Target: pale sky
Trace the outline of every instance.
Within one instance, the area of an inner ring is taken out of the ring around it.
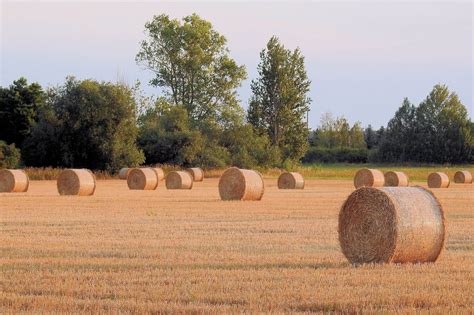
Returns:
[[[215,29],[227,38],[230,54],[238,63],[246,66],[249,79],[244,81],[239,91],[242,106],[246,109],[250,93],[250,80],[255,78],[260,52],[272,35],[276,35],[286,47],[292,49],[299,47],[305,57],[307,71],[312,83],[310,95],[313,101],[309,118],[311,127],[316,127],[323,112],[331,111],[335,116],[343,115],[352,122],[359,121],[364,125],[385,126],[405,97],[417,104],[424,99],[436,83],[447,84],[452,91],[456,91],[473,119],[473,5],[471,1],[375,2],[362,1],[340,2],[184,2],[70,1],[38,2],[1,0],[0,85],[6,86],[21,76],[45,86],[61,84],[69,74],[81,79],[92,78],[100,80],[115,81],[120,77],[131,84],[139,78],[147,94],[159,94],[159,90],[147,85],[152,75],[135,63],[135,56],[139,49],[139,43],[144,37],[144,24],[154,16],[165,13],[175,18],[181,18],[194,12],[213,23]]]

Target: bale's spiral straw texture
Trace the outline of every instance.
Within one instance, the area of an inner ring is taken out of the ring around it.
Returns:
[[[241,169],[233,167],[226,170],[220,178],[219,183],[219,193],[222,200],[261,200],[264,193],[264,183],[262,175],[258,172],[253,170]]]
[[[454,176],[454,182],[457,183],[464,184],[468,184],[473,182],[473,177],[471,173],[469,171],[465,170],[463,171],[457,171]]]
[[[192,189],[193,185],[193,179],[190,173],[189,173],[185,171],[171,171],[166,177],[166,188],[169,189]]]
[[[204,177],[204,173],[202,169],[200,168],[189,168],[185,170],[190,173],[192,177],[195,182],[199,182],[203,181]]]
[[[164,172],[162,168],[160,168],[154,167],[156,168],[152,168],[155,172],[157,176],[158,182],[162,181],[165,177],[165,176]]]
[[[373,263],[404,263],[435,262],[443,248],[445,236],[445,226],[443,209],[438,201],[430,191],[420,187],[399,187],[373,188],[363,187],[353,192],[344,203],[339,214],[339,225],[338,229],[340,245],[343,253],[352,264]]]
[[[15,169],[0,169],[0,192],[26,192],[29,187],[29,179],[27,175],[23,170]]]
[[[385,180],[385,186],[389,186],[395,187],[399,186],[400,187],[405,187],[409,185],[409,180],[407,175],[403,172],[389,171],[384,174]]]
[[[156,173],[153,169],[149,168],[133,168],[130,172],[127,178],[127,184],[130,190],[153,190],[157,188],[158,182],[158,178]]]
[[[356,174],[354,178],[354,184],[355,188],[364,187],[383,187],[385,183],[385,180],[384,175],[381,171],[374,169],[360,169]]]
[[[86,169],[68,169],[63,171],[62,171],[58,178],[57,183],[57,188],[60,195],[67,195],[88,196],[93,195],[95,191],[96,187],[96,180],[94,174],[90,170]]]
[[[133,168],[122,168],[121,170],[120,168],[119,175],[119,179],[126,180],[129,174],[132,169]]]
[[[448,188],[450,184],[450,181],[448,175],[444,173],[440,172],[430,173],[427,180],[429,189],[430,188]]]
[[[278,179],[278,188],[281,189],[304,189],[305,182],[303,177],[300,173],[294,172],[285,172],[280,175]]]

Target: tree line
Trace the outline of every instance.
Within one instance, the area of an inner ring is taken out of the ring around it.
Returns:
[[[310,132],[305,121],[311,102],[309,95],[311,82],[306,73],[304,57],[299,49],[291,50],[284,47],[277,37],[272,37],[261,52],[257,78],[250,83],[252,92],[247,112],[241,107],[236,90],[247,77],[246,69],[231,58],[226,38],[217,32],[211,23],[194,14],[179,20],[161,14],[145,24],[146,39],[141,42],[136,59],[136,63],[154,74],[150,84],[162,92],[158,97],[144,97],[139,84],[132,86],[119,82],[99,82],[92,79],[82,81],[68,76],[62,85],[44,88],[23,78],[16,80],[8,87],[0,87],[0,167],[32,166],[77,167],[115,171],[121,167],[145,164],[158,164],[199,165],[205,167],[223,167],[229,165],[247,168],[258,167],[290,167],[301,162],[386,162],[453,163],[472,162],[474,153],[474,125],[468,118],[466,108],[446,86],[438,85],[418,107],[406,100],[386,127],[374,131],[370,125],[364,130],[358,122],[351,126],[344,117],[333,118],[330,114],[324,115],[318,128]]]

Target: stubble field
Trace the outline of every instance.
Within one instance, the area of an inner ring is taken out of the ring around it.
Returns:
[[[393,311],[405,313],[424,309],[436,313],[471,313],[474,308],[473,288],[474,284],[474,185],[453,185],[448,189],[432,190],[444,206],[448,232],[445,250],[436,264],[379,265],[351,266],[340,251],[337,235],[337,221],[340,205],[354,189],[350,180],[308,180],[303,191],[277,190],[275,178],[266,178],[266,192],[261,202],[220,202],[217,187],[218,179],[207,179],[202,183],[196,183],[192,190],[170,191],[161,186],[155,191],[129,191],[125,181],[113,180],[98,181],[97,193],[91,197],[59,197],[55,181],[32,181],[28,194],[0,194],[0,219],[1,274],[0,313],[35,312],[121,312],[126,313],[169,312],[194,313],[253,312],[365,312]]]

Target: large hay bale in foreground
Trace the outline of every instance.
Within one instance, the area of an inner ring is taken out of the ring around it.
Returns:
[[[253,170],[241,169],[233,167],[225,171],[220,178],[219,183],[219,193],[222,200],[261,200],[264,193],[264,183],[262,175],[258,172]]]
[[[303,177],[300,173],[294,172],[284,172],[279,176],[278,181],[278,188],[281,189],[304,189],[305,182]]]
[[[340,211],[338,228],[340,245],[343,253],[352,264],[373,263],[404,263],[435,262],[443,248],[445,236],[445,226],[443,209],[432,193],[422,187],[388,187],[379,189],[364,187],[355,191],[347,198]]]
[[[465,170],[463,171],[457,171],[454,176],[454,181],[455,183],[464,184],[472,183],[473,181],[473,177],[471,173],[469,171]]]
[[[158,184],[158,178],[156,173],[153,169],[149,168],[133,168],[130,172],[127,178],[127,184],[130,190],[153,190],[157,188]]]
[[[132,169],[133,168],[122,168],[121,170],[120,168],[119,175],[119,179],[126,180],[129,174]]]
[[[65,195],[88,196],[93,195],[95,191],[96,187],[96,180],[94,174],[90,170],[86,169],[69,169],[62,171],[57,180],[57,188],[60,195]]]
[[[17,169],[0,169],[0,192],[26,192],[29,187],[29,179],[27,175],[23,170]]]
[[[381,171],[374,169],[360,169],[356,174],[354,178],[354,184],[355,188],[364,187],[383,187],[385,183],[385,179],[384,175]]]
[[[440,172],[435,172],[430,174],[429,175],[427,181],[429,189],[430,188],[448,188],[450,184],[450,181],[448,175],[444,173]]]
[[[202,169],[200,168],[189,168],[185,170],[190,173],[193,179],[193,181],[198,182],[199,182],[203,181],[204,177],[204,173]]]
[[[164,172],[162,168],[154,167],[156,168],[152,168],[152,170],[156,173],[158,181],[158,182],[162,181],[165,177],[165,176]]]
[[[192,189],[193,183],[193,179],[190,173],[189,173],[185,171],[171,171],[166,177],[166,188],[169,189]]]
[[[408,186],[409,182],[408,176],[403,172],[389,171],[384,174],[385,180],[385,186],[391,187],[398,187],[396,186],[404,187]]]

